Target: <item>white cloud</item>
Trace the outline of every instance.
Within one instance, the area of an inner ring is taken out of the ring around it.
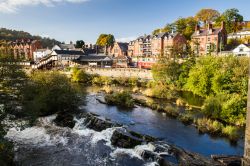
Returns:
[[[56,4],[61,2],[74,3],[80,3],[88,1],[89,0],[0,0],[0,12],[5,13],[17,13],[18,9],[23,6],[27,6],[44,5],[50,7],[52,7],[56,5]]]
[[[129,42],[136,39],[138,37],[132,36],[131,37],[127,37],[121,38],[116,39],[117,42]]]

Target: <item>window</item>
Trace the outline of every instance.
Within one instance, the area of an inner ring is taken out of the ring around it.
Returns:
[[[244,50],[245,49],[241,48],[240,47],[239,52],[243,52]]]
[[[208,42],[210,42],[210,37],[208,37]]]

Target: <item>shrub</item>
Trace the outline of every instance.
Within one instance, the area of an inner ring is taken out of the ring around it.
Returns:
[[[246,116],[246,108],[247,102],[246,98],[242,98],[239,94],[232,94],[234,95],[230,95],[229,99],[223,103],[221,117],[225,122],[229,123],[234,124],[238,123],[238,125],[244,125],[244,119]]]
[[[234,126],[225,126],[227,127],[223,128],[222,133],[226,136],[228,136],[231,141],[237,141],[238,140],[240,136],[238,128]]]
[[[111,85],[113,82],[111,78],[104,76],[94,76],[92,79],[92,84],[97,85]]]
[[[81,70],[73,69],[72,80],[74,82],[89,83],[91,79],[91,76],[87,74],[84,70]]]
[[[180,116],[179,119],[181,121],[185,124],[191,124],[193,121],[193,117],[191,115],[187,114],[184,114]]]
[[[221,116],[222,108],[222,104],[224,100],[225,100],[223,96],[209,96],[211,97],[207,97],[202,107],[203,114],[204,112],[206,116],[216,119],[219,119]]]
[[[203,132],[204,133],[208,132],[209,133],[213,134],[217,134],[221,133],[222,127],[223,129],[223,124],[217,121],[214,121],[210,119],[205,118],[201,118],[199,119],[198,119],[195,121],[197,125],[199,131]]]
[[[112,105],[116,105],[121,106],[128,108],[133,108],[135,104],[135,102],[133,98],[129,92],[125,91],[121,92],[117,92],[112,94],[109,94],[105,96],[105,100],[108,104]]]
[[[39,116],[44,116],[53,114],[58,112],[67,111],[72,111],[77,109],[78,101],[78,97],[76,91],[72,86],[69,80],[66,75],[61,74],[58,72],[34,72],[29,81],[24,88],[23,93],[23,99],[22,101],[24,106],[24,110],[26,114],[35,118]]]
[[[138,86],[139,84],[139,79],[136,77],[130,77],[129,79],[128,77],[128,82],[129,86],[134,87]]]
[[[152,87],[153,88],[147,89],[145,90],[144,93],[146,96],[155,98],[166,99],[172,99],[177,97],[177,95],[176,91],[169,89],[170,88],[165,85],[161,85],[160,83],[160,85]]]

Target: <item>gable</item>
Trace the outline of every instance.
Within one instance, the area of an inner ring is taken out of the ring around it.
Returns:
[[[233,50],[234,53],[245,52],[250,52],[250,48],[247,46],[243,44],[240,45]]]

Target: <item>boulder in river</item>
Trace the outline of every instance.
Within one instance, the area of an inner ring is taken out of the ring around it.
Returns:
[[[119,129],[115,130],[111,138],[111,141],[112,145],[117,147],[124,148],[133,148],[138,145],[140,145],[145,141],[141,138],[139,138],[137,137],[132,135],[129,131],[124,128]]]
[[[99,118],[97,115],[90,113],[83,113],[85,114],[81,114],[83,115],[81,116],[85,118],[85,122],[84,122],[86,126],[87,127],[96,131],[102,131],[109,128],[121,126],[121,125],[114,123],[108,120]]]
[[[65,112],[61,112],[60,114],[59,112],[55,120],[54,121],[58,126],[65,127],[73,128],[75,125],[74,116],[70,113]]]

